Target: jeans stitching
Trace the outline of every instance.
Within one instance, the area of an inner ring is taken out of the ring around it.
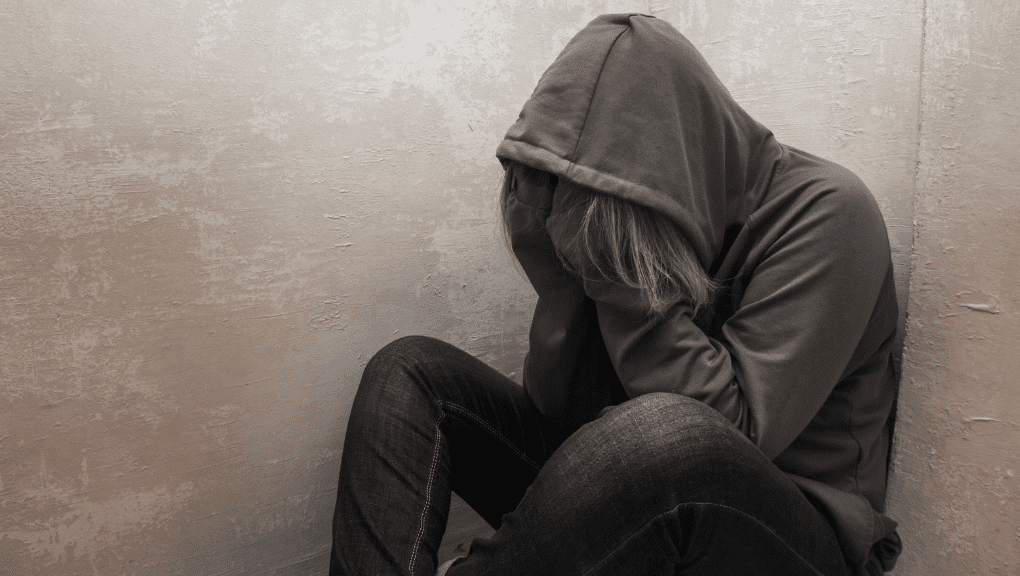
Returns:
[[[541,465],[535,462],[519,449],[504,435],[496,429],[464,407],[446,401],[442,401],[442,405],[444,409],[452,409],[464,416],[470,418],[473,422],[486,430],[500,441],[526,463],[533,467],[536,471],[541,470]]]
[[[781,542],[799,559],[810,569],[819,576],[825,576],[809,562],[793,547],[788,543],[773,530],[752,516],[741,510],[721,504],[708,502],[684,502],[669,510],[663,512],[651,518],[648,522],[637,529],[618,546],[604,556],[602,561],[585,572],[582,576],[587,576],[591,574],[607,559],[613,556],[625,546],[643,530],[660,518],[665,515],[675,512],[682,506],[694,504],[699,505],[712,506],[733,511],[748,518],[759,525],[773,535],[777,540]]]
[[[431,503],[432,489],[440,453],[442,439],[440,425],[443,419],[442,414],[436,423],[436,442],[432,462],[426,487],[426,499],[421,516],[419,529],[408,565],[409,574],[414,574],[414,565],[420,548],[421,541],[424,536],[427,513]]]

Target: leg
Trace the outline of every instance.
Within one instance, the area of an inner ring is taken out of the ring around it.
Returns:
[[[546,464],[515,511],[509,515],[491,540],[475,542],[468,557],[453,565],[446,576],[511,575],[587,575],[706,574],[847,575],[847,569],[832,528],[790,481],[721,415],[698,402],[673,394],[650,394],[624,403],[571,436]]]
[[[330,575],[434,575],[437,551],[446,525],[451,488],[496,528],[504,514],[514,509],[547,458],[565,436],[541,418],[519,386],[463,351],[433,338],[407,337],[389,344],[373,357],[366,368],[353,405],[344,444],[335,513]]]

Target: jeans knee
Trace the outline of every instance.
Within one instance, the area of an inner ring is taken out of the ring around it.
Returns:
[[[679,394],[664,392],[655,392],[642,395],[627,401],[611,409],[606,415],[613,418],[626,420],[627,425],[640,429],[659,430],[665,427],[673,428],[676,433],[682,434],[687,430],[709,426],[726,428],[732,426],[724,417],[711,407],[697,400]]]
[[[612,458],[618,469],[630,470],[639,475],[649,474],[658,475],[656,468],[665,467],[664,474],[673,474],[677,468],[692,468],[683,466],[684,462],[704,462],[727,457],[733,444],[748,442],[736,428],[718,412],[697,400],[671,393],[650,393],[628,401],[614,408],[594,423],[599,429],[598,435],[604,439],[603,445],[613,452]]]
[[[396,365],[413,365],[420,359],[426,356],[428,348],[432,345],[433,338],[417,335],[412,335],[399,338],[388,343],[373,355],[366,367],[365,372],[382,367]]]
[[[417,374],[423,370],[436,348],[442,342],[426,336],[413,335],[402,337],[387,344],[372,356],[366,366],[361,379],[361,386],[396,383],[409,381],[405,378],[392,378],[393,371],[397,370],[406,374]],[[419,379],[411,378],[411,382]]]
[[[399,412],[407,409],[409,405],[416,405],[429,395],[421,374],[425,371],[425,365],[429,355],[429,349],[434,346],[433,339],[428,337],[415,335],[402,337],[387,344],[372,356],[366,365],[360,381],[351,415],[357,412],[376,414],[383,412]]]

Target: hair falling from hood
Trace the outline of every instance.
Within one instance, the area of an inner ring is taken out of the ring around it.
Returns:
[[[653,392],[675,393],[699,400],[725,416],[833,520],[846,558],[858,576],[891,569],[902,546],[893,521],[883,514],[896,378],[893,354],[899,315],[887,229],[876,200],[859,177],[838,164],[781,143],[738,104],[693,44],[665,21],[639,14],[601,15],[576,34],[543,75],[495,153],[506,170],[501,203],[505,230],[514,254],[537,294],[522,380],[531,402],[547,417],[578,426],[590,421],[621,389],[629,399]]]
[[[652,313],[660,313],[679,302],[689,305],[695,311],[711,303],[715,285],[701,266],[690,243],[668,218],[641,205],[562,180],[515,162],[507,165],[499,206],[504,207],[510,193],[519,181],[541,179],[543,184],[554,188],[566,206],[569,220],[579,223],[576,232],[567,242],[577,262],[572,262],[559,251],[559,257],[565,268],[583,280],[614,283],[638,290]],[[502,218],[505,238],[510,239],[505,209]]]

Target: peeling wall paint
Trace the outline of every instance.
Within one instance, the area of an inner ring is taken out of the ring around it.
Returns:
[[[515,378],[523,355],[534,296],[506,257],[494,218],[499,171],[492,152],[548,64],[572,35],[599,12],[650,12],[673,23],[699,46],[738,100],[788,143],[839,161],[860,174],[878,198],[890,230],[901,300],[907,299],[920,105],[924,107],[910,332],[893,507],[914,547],[904,566],[920,566],[930,550],[983,551],[975,537],[1005,525],[978,521],[995,494],[1014,512],[1016,467],[995,442],[1015,442],[1020,416],[1005,407],[1007,363],[982,384],[972,377],[1015,337],[1016,248],[1016,235],[1015,164],[1000,152],[1016,122],[1005,105],[1015,90],[1015,46],[987,33],[1017,23],[1015,8],[1004,2],[928,0],[924,83],[921,78],[923,1],[634,0],[218,1],[87,2],[8,2],[0,11],[0,354],[0,571],[21,574],[319,574],[326,564],[335,483],[346,418],[362,367],[374,351],[401,334],[422,333],[450,340]],[[969,461],[955,460],[961,444],[983,447]],[[966,107],[975,95],[995,104],[983,109]],[[913,486],[938,485],[939,502]],[[964,486],[982,495],[958,506]],[[999,258],[994,274],[980,266],[981,258]],[[938,518],[938,533],[924,532],[926,518]],[[970,397],[946,385],[966,381]]]
[[[899,521],[906,548],[896,574],[1020,574],[1020,455],[1020,407],[1016,400],[1020,360],[1016,351],[1020,330],[1020,203],[1017,98],[1020,88],[1020,43],[1015,32],[1020,23],[1020,6],[1016,2],[988,0],[926,0],[921,122],[915,207],[915,232],[906,345],[888,508]]]

